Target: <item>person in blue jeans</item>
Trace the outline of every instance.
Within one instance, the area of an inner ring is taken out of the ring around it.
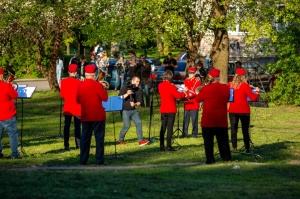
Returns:
[[[139,146],[143,146],[149,143],[149,140],[144,140],[143,138],[142,125],[142,120],[141,120],[139,112],[135,109],[135,106],[141,106],[142,100],[142,90],[139,88],[140,78],[136,76],[135,76],[131,78],[133,79],[129,82],[120,89],[119,96],[124,100],[123,107],[122,116],[124,125],[120,132],[119,139],[119,145],[125,145],[124,139],[126,134],[130,127],[131,121],[132,119],[136,126],[136,133],[138,138]]]
[[[20,158],[18,151],[18,132],[16,116],[17,111],[15,105],[14,100],[18,98],[18,94],[17,92],[13,87],[11,83],[7,82],[4,81],[4,69],[0,68],[0,122],[0,158],[3,158],[4,156],[2,152],[3,147],[2,146],[2,137],[3,129],[5,129],[10,139],[10,147],[12,152],[11,157],[13,159]]]
[[[126,71],[126,65],[124,57],[123,53],[122,55],[121,53],[116,63],[116,70],[112,71],[115,72],[116,81],[115,86],[115,91],[117,91],[119,86],[120,85],[120,89],[124,84],[125,77]],[[121,86],[120,84],[121,83]]]

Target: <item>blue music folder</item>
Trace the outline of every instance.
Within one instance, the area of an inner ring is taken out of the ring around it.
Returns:
[[[106,112],[115,111],[119,111],[123,109],[123,99],[119,96],[112,96],[107,98],[109,99],[105,102],[102,102],[103,108],[104,108]]]
[[[234,100],[234,89],[232,88],[230,88],[230,95],[229,102],[233,102]]]

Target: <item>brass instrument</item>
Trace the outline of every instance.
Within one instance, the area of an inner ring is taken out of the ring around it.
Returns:
[[[102,81],[99,81],[103,86],[106,91],[108,90],[110,86],[108,82],[104,80],[100,80]]]
[[[14,89],[17,90],[18,88],[18,84],[16,82],[12,82],[16,79],[15,77],[9,70],[8,72],[8,76],[6,81],[7,83],[11,83]]]

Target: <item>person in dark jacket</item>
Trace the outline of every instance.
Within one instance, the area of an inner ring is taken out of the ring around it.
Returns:
[[[137,106],[141,106],[142,100],[142,91],[139,87],[140,82],[140,78],[136,76],[133,76],[131,80],[125,85],[120,89],[119,96],[121,96],[122,97],[124,101],[123,105],[122,116],[124,125],[120,132],[119,139],[119,145],[125,145],[124,139],[126,134],[130,127],[131,119],[135,123],[136,127],[136,132],[138,139],[139,146],[143,146],[149,143],[149,140],[144,140],[143,137],[142,125],[142,121],[138,112],[135,107]]]

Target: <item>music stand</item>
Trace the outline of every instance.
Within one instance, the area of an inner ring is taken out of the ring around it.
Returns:
[[[113,158],[115,159],[119,157],[119,158],[123,159],[117,152],[116,148],[117,142],[115,130],[115,126],[114,113],[116,111],[121,111],[123,108],[123,99],[119,96],[112,96],[107,98],[109,99],[105,102],[102,102],[103,107],[105,110],[105,112],[112,112],[113,120],[113,128],[115,144],[115,152]]]
[[[177,138],[179,138],[179,132],[181,132],[181,135],[183,133],[181,129],[179,127],[179,120],[180,116],[179,105],[180,101],[181,100],[177,99],[177,127],[175,131],[173,132],[173,136],[177,131]],[[176,143],[179,147],[180,145],[175,139],[175,137],[173,140],[173,143]]]
[[[148,136],[149,136],[148,139],[150,142],[151,143],[152,143],[154,142],[154,138],[151,139],[150,137],[151,131],[152,122],[153,114],[153,94],[154,96],[153,91],[151,95],[150,110],[150,117],[149,126],[148,131],[149,129]]]
[[[21,133],[20,137],[21,137],[20,141],[21,145],[21,150],[22,154],[26,157],[27,156],[23,149],[23,139],[22,141],[23,135],[23,115],[24,111],[23,105],[24,107],[24,100],[22,99],[30,99],[36,88],[37,87],[27,87],[27,85],[19,85],[17,90],[18,94],[18,98],[21,99]]]

